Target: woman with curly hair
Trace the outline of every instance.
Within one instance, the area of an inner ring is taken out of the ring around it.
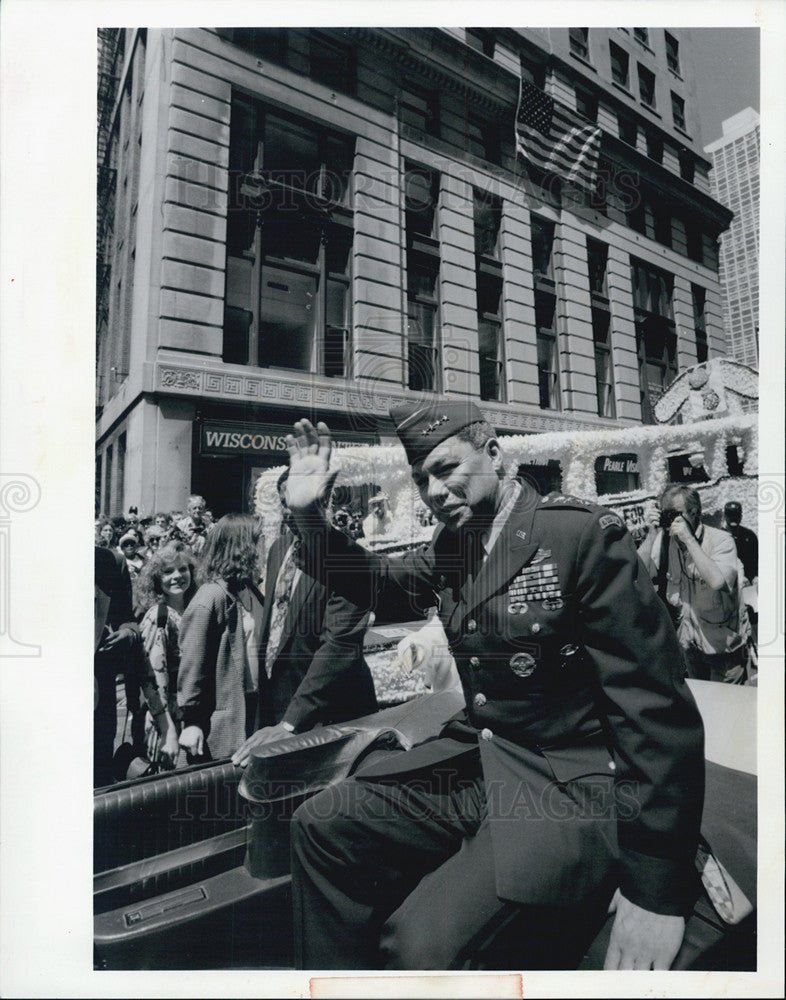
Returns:
[[[262,623],[263,599],[257,587],[259,531],[258,523],[251,515],[232,513],[221,518],[208,536],[203,555],[203,569],[208,581],[200,587],[183,615],[180,633],[181,658],[178,679],[178,701],[183,727],[179,743],[188,751],[189,759],[229,757],[254,730],[258,682],[258,646]]]
[[[189,548],[183,542],[170,542],[153,551],[138,580],[137,598],[141,606],[146,609],[140,624],[144,652],[153,675],[162,704],[167,707],[174,722],[175,732],[162,741],[159,733],[148,720],[145,726],[148,754],[152,761],[176,766],[179,753],[180,712],[177,703],[177,681],[180,660],[179,635],[182,616],[192,597],[196,594],[199,584],[197,562]]]

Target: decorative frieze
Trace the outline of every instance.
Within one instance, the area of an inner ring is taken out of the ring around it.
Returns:
[[[308,375],[298,376],[266,373],[257,375],[204,370],[171,362],[159,362],[156,367],[155,389],[179,395],[286,405],[301,405],[334,412],[361,412],[386,417],[392,404],[405,398],[403,393],[377,391],[370,387],[366,390],[324,385],[316,375],[309,384]],[[481,405],[484,414],[495,427],[513,432],[537,432],[561,430],[597,429],[601,427],[616,428],[617,424],[578,419],[573,416],[524,412],[509,407],[492,408]]]

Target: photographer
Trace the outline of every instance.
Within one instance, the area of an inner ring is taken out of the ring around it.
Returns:
[[[745,681],[746,643],[745,623],[741,621],[740,570],[734,541],[728,533],[701,523],[701,499],[697,491],[687,486],[670,484],[660,497],[661,516],[658,529],[648,535],[639,550],[639,555],[650,573],[660,595],[675,616],[678,638],[684,652],[687,675],[692,678],[737,683]]]

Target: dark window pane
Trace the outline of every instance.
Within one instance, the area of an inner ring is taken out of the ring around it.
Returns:
[[[409,236],[416,234],[430,237],[433,235],[438,195],[439,175],[421,167],[408,167],[404,181],[404,190],[406,221],[406,231]]]
[[[586,60],[589,58],[588,41],[588,36],[589,28],[569,28],[569,37],[570,51],[574,54]]]
[[[468,46],[476,50],[481,52],[489,58],[493,58],[495,47],[495,41],[493,33],[487,29],[483,28],[466,28],[466,41]]]
[[[611,72],[613,81],[625,88],[628,88],[629,72],[629,58],[628,53],[613,42],[610,42],[610,54]]]
[[[648,28],[634,28],[633,30],[634,38],[639,41],[645,44],[649,43]]]
[[[674,93],[671,94],[672,114],[673,122],[675,126],[683,130],[684,130],[686,126],[684,110],[684,100]]]
[[[439,136],[439,123],[438,100],[435,92],[414,84],[408,83],[402,88],[399,109],[399,115],[402,122],[410,127],[434,136]]]
[[[533,259],[533,272],[536,277],[544,277],[553,280],[553,263],[552,256],[554,236],[554,222],[535,216],[531,216],[531,239]]]
[[[499,258],[499,234],[501,222],[502,205],[500,200],[494,196],[481,191],[475,190],[473,194],[475,249],[476,254]]]
[[[349,42],[343,41],[317,31],[312,31],[309,37],[310,73],[312,78],[330,88],[347,93],[353,93],[355,88],[355,55],[354,48]]]
[[[639,64],[638,66],[639,88],[639,94],[641,102],[651,108],[655,107],[655,75],[645,67]]]
[[[661,137],[651,133],[646,133],[647,154],[649,158],[658,163],[662,163],[663,159],[663,141]]]
[[[618,125],[619,137],[625,142],[635,148],[637,143],[637,123],[633,119],[618,113]]]
[[[307,127],[269,113],[265,117],[264,140],[264,167],[266,172],[275,171],[277,178],[283,180],[289,178],[288,185],[302,190],[316,190],[315,174],[318,178],[320,163],[318,140],[315,131]]]
[[[677,39],[668,32],[665,32],[665,38],[667,58],[667,64],[670,70],[678,74],[680,73],[679,48],[679,43]]]
[[[606,297],[608,296],[606,280],[608,253],[607,245],[598,241],[588,238],[587,243],[589,279],[591,292]]]
[[[233,307],[225,307],[224,316],[222,360],[227,363],[240,364],[249,364],[249,332],[253,314],[245,310]]]
[[[576,88],[576,109],[579,114],[589,121],[595,123],[598,116],[598,100],[597,96],[581,88]]]

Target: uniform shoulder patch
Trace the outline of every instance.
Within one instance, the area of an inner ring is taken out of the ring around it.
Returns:
[[[621,518],[617,515],[612,513],[613,514],[605,514],[600,517],[599,522],[599,528],[604,529],[613,526],[625,527]]]
[[[570,495],[551,493],[542,498],[542,504],[547,508],[568,508],[586,510],[592,510],[597,504],[592,501]]]

